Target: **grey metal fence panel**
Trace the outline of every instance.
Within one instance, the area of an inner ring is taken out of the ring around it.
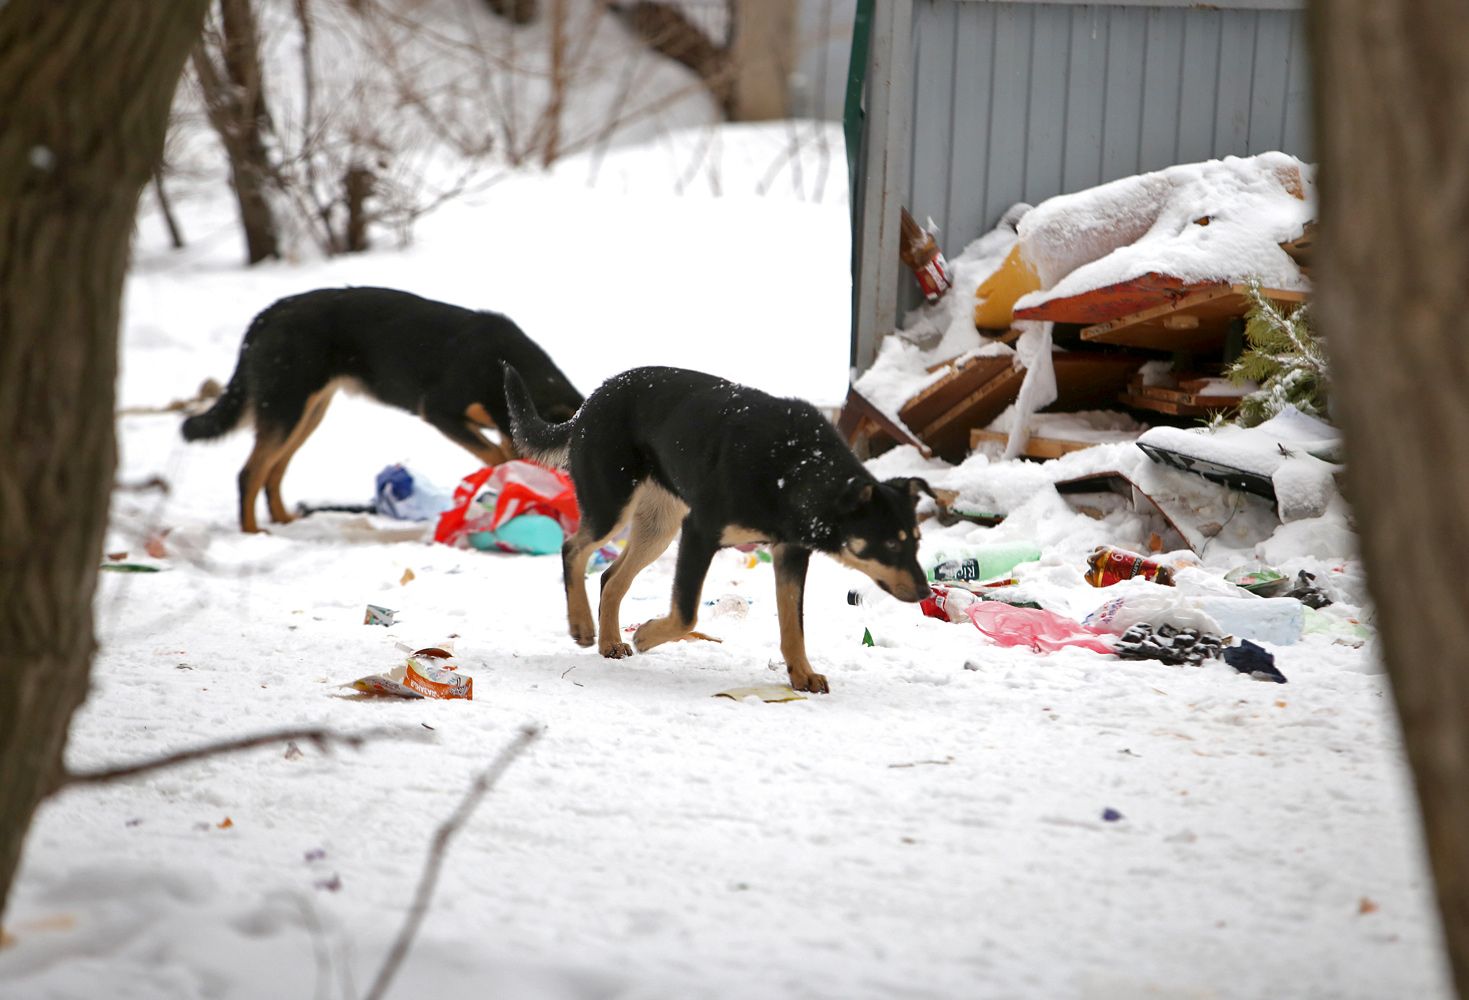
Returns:
[[[1287,2],[1214,9],[1175,5],[915,0],[912,39],[912,145],[905,201],[917,218],[932,217],[941,227],[941,244],[951,254],[990,227],[1016,200],[1030,202],[1176,163],[1279,149],[1310,157],[1308,91],[1303,12]]]

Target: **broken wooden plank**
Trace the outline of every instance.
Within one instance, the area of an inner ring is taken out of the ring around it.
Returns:
[[[1015,319],[1042,320],[1090,325],[1104,323],[1117,318],[1171,303],[1200,292],[1229,286],[1224,282],[1188,283],[1176,277],[1156,272],[1150,272],[1132,279],[1058,299],[1052,299],[1035,306],[1016,310]]]
[[[1071,440],[1062,438],[1031,435],[1020,453],[1020,456],[1045,460],[1058,458],[1075,451],[1081,450],[1110,442],[1098,441]],[[970,445],[971,451],[986,443],[998,445],[1002,449],[1008,445],[1009,432],[987,430],[976,428],[970,431]]]
[[[855,447],[862,438],[872,439],[880,434],[897,443],[912,445],[926,457],[932,457],[933,450],[906,427],[890,418],[853,387],[849,387],[848,396],[837,422],[837,429],[850,446]]]
[[[1217,352],[1223,349],[1230,323],[1245,316],[1250,306],[1247,285],[1228,285],[1208,287],[1176,300],[1160,304],[1082,329],[1080,336],[1084,342],[1122,345],[1147,349],[1196,353]],[[1260,289],[1264,297],[1274,302],[1297,303],[1306,301],[1307,293],[1281,289]]]
[[[1238,403],[1225,400],[1213,405],[1198,404],[1197,405],[1124,393],[1117,398],[1123,405],[1138,409],[1178,416],[1204,417],[1220,411],[1231,411]]]
[[[1013,367],[1013,355],[1006,353],[999,355],[987,355],[973,356],[954,366],[951,371],[910,398],[899,411],[899,418],[906,426],[918,429],[918,436],[928,440],[922,429],[998,375]]]
[[[918,436],[928,443],[935,453],[952,461],[962,459],[967,452],[969,429],[990,423],[1013,401],[1024,378],[1024,370],[1010,365],[1008,357],[1006,367],[973,390],[918,430]]]

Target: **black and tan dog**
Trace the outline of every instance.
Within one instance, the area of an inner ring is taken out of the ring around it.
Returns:
[[[669,614],[639,626],[633,640],[639,652],[685,636],[694,628],[701,589],[712,558],[720,547],[756,541],[772,543],[782,652],[794,690],[827,692],[826,677],[813,672],[805,651],[803,617],[805,576],[811,551],[822,551],[867,574],[885,590],[903,601],[919,601],[930,592],[917,559],[916,497],[931,490],[922,479],[876,480],[854,456],[830,423],[809,402],[779,398],[696,371],[647,366],[618,375],[594,390],[572,421],[554,426],[541,420],[522,380],[511,370],[505,379],[512,441],[522,454],[570,469],[582,515],[579,529],[563,546],[563,569],[571,636],[587,646],[598,639],[584,583],[588,557],[626,522],[632,522],[627,548],[601,577],[600,652],[617,659],[634,651],[620,637],[619,605],[637,573],[659,556],[682,529]]]
[[[506,460],[512,453],[483,436],[487,428],[509,428],[503,385],[505,364],[525,373],[535,405],[553,419],[568,420],[584,399],[549,357],[507,316],[474,311],[385,288],[357,287],[320,289],[279,300],[257,315],[244,335],[236,370],[212,409],[183,421],[182,432],[186,441],[218,437],[237,427],[248,416],[254,419],[255,445],[239,476],[239,514],[242,531],[257,532],[256,499],[263,486],[271,518],[280,524],[292,520],[281,497],[281,482],[291,458],[320,423],[337,388],[358,391],[419,416],[489,466]]]

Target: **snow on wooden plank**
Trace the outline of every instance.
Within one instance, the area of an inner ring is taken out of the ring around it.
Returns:
[[[1213,285],[1196,290],[1185,296],[1087,327],[1080,334],[1082,341],[1160,350],[1199,353],[1219,351],[1223,348],[1231,322],[1244,317],[1250,306],[1247,285]],[[1260,289],[1268,300],[1283,303],[1298,303],[1307,300],[1306,292],[1279,289]]]

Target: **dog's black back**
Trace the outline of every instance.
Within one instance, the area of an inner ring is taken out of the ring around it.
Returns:
[[[255,496],[264,488],[273,521],[291,520],[280,494],[281,479],[292,456],[319,425],[335,390],[343,385],[417,415],[491,466],[510,457],[506,449],[482,436],[492,426],[508,432],[509,416],[503,392],[506,363],[523,373],[535,404],[554,419],[568,419],[583,399],[549,356],[509,319],[501,314],[475,311],[390,289],[362,287],[317,290],[279,300],[256,316],[244,336],[234,374],[211,410],[185,420],[181,430],[186,440],[220,437],[252,415],[255,425],[256,445],[240,476],[240,517],[243,531],[256,531]]]
[[[571,430],[569,469],[585,510],[595,518],[616,517],[630,487],[649,478],[676,496],[711,527],[737,525],[771,541],[795,542],[828,553],[841,548],[847,528],[841,497],[876,481],[855,457],[828,419],[806,400],[778,397],[698,371],[648,366],[618,375],[594,391]],[[890,498],[897,509],[906,500],[908,525],[912,524],[911,498]],[[593,530],[611,530],[612,525],[594,524]]]
[[[322,288],[279,300],[258,314],[245,334],[235,375],[215,409],[185,421],[183,432],[187,440],[217,436],[237,426],[247,404],[254,409],[255,421],[290,429],[299,415],[298,406],[311,394],[336,379],[346,379],[381,402],[415,413],[445,412],[457,414],[479,401],[502,429],[508,426],[503,387],[503,366],[507,362],[523,373],[538,408],[552,420],[568,419],[583,398],[547,354],[505,315],[468,309],[383,287]]]
[[[571,422],[553,426],[541,421],[514,372],[505,379],[513,440],[521,452],[570,468],[583,522],[562,551],[571,635],[589,645],[600,631],[599,647],[606,657],[628,656],[632,649],[621,640],[617,606],[634,577],[682,531],[669,616],[640,625],[635,638],[639,651],[686,635],[695,623],[701,588],[712,556],[722,546],[752,541],[772,543],[784,654],[793,684],[798,690],[826,691],[826,678],[811,671],[804,648],[801,608],[809,552],[823,551],[864,572],[901,600],[918,601],[929,592],[917,555],[916,495],[928,485],[918,478],[878,482],[853,455],[832,424],[806,401],[780,398],[700,372],[648,366],[618,375],[596,388]],[[631,525],[627,549],[604,575],[599,627],[594,627],[582,580],[588,554],[623,523]]]

